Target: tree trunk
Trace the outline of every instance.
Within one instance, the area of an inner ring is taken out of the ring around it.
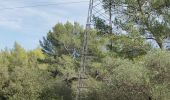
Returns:
[[[161,39],[156,39],[157,44],[159,45],[160,49],[163,49],[163,43]]]

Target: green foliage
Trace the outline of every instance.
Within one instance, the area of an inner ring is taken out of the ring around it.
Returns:
[[[43,53],[46,55],[44,59],[40,59],[38,60],[42,63],[45,63],[49,65],[48,69],[51,73],[53,77],[57,77],[55,76],[60,75],[67,77],[75,76],[76,72],[77,69],[78,71],[78,64],[77,59],[79,59],[82,39],[83,28],[77,23],[71,24],[73,23],[67,22],[66,24],[62,24],[60,23],[56,24],[52,31],[49,32],[46,37],[45,36],[41,42],[40,40],[40,44],[42,48]]]
[[[157,52],[152,52],[146,56],[144,61],[145,61],[144,65],[149,71],[150,80],[150,84],[152,89],[151,91],[153,94],[153,98],[157,100],[166,100],[170,99],[170,93],[168,92],[170,89],[169,85],[170,79],[170,69],[169,71],[170,63],[170,56],[169,52],[165,51],[155,51]]]
[[[101,35],[105,34],[110,33],[110,26],[106,25],[106,24],[105,20],[102,19],[98,17],[93,16],[93,20],[95,28],[98,32],[99,35]]]
[[[141,35],[145,36],[149,34],[150,34],[149,39],[152,39],[157,42],[157,43],[162,50],[163,48],[163,44],[165,39],[168,39],[170,34],[169,31],[170,30],[169,25],[170,22],[169,17],[169,9],[170,1],[168,0],[148,0],[150,1],[145,0],[103,0],[103,5],[105,10],[106,10],[107,12],[110,7],[110,3],[112,4],[111,7],[113,10],[112,12],[115,16],[115,20],[113,20],[117,26],[119,26],[120,29],[122,29],[128,33],[129,33],[129,31],[127,27],[129,23],[134,25],[132,26],[138,29],[137,30]],[[112,2],[114,1],[114,3]]]
[[[81,39],[80,41],[81,34],[83,30],[81,26],[77,23],[73,23],[75,24],[73,25],[69,22],[65,23],[67,24],[62,24],[60,23],[56,24],[54,28],[53,27],[53,31],[51,31],[48,33],[46,39],[44,36],[43,41],[40,41],[41,47],[43,48],[43,52],[46,54],[50,55],[51,56],[61,56],[63,54],[71,54],[75,51],[73,50],[77,50],[81,49],[79,48],[81,44]]]
[[[84,94],[88,96],[85,100],[170,100],[170,89],[169,85],[170,79],[170,55],[169,51],[157,50],[152,51],[150,47],[143,38],[140,33],[137,27],[134,27],[134,23],[129,23],[123,26],[127,30],[128,34],[117,35],[108,35],[102,36],[98,34],[98,30],[93,29],[89,31],[90,33],[88,36],[89,50],[88,48],[89,58],[87,64],[88,78],[86,82],[88,89]],[[45,38],[40,42],[41,47],[34,50],[29,51],[25,51],[18,43],[15,43],[13,49],[5,49],[0,52],[0,100],[74,100],[76,95],[77,85],[77,76],[79,71],[80,63],[82,39],[84,30],[79,24],[75,23],[74,25],[68,22],[64,24],[59,23],[54,27],[52,32],[49,32]],[[136,3],[136,1],[131,0],[125,2],[129,3]],[[158,30],[160,33],[159,28],[162,30],[164,27],[157,25]],[[110,39],[112,42],[112,50],[110,47]]]
[[[12,51],[11,49],[11,55],[13,55],[9,58],[9,62],[10,60],[11,64],[15,64],[11,66],[21,66],[26,64],[27,62],[27,55],[24,49],[16,42],[15,43],[13,49]]]
[[[68,87],[67,86],[64,82],[59,79],[56,79],[61,81],[55,81],[51,80],[53,81],[48,81],[48,86],[45,87],[40,95],[40,100],[73,100],[72,97],[72,90]]]
[[[0,54],[0,100],[45,100],[42,98],[40,98],[40,96],[49,94],[47,93],[49,92],[45,92],[50,85],[50,88],[54,88],[55,86],[49,84],[54,84],[61,80],[62,79],[53,79],[50,75],[50,74],[47,70],[42,68],[43,67],[48,65],[40,64],[39,63],[37,60],[39,58],[43,59],[45,57],[39,48],[31,51],[25,51],[18,43],[14,43],[14,48],[10,50],[6,49],[1,51]],[[63,87],[66,86],[63,82],[62,84],[58,84],[58,85],[62,85]],[[60,88],[56,88],[56,91],[60,91],[61,90]],[[53,95],[51,95],[47,97],[52,99]],[[58,96],[60,96],[63,94],[58,93]],[[68,99],[64,99],[62,100],[66,100]],[[58,99],[61,100],[61,99],[62,98]]]
[[[113,42],[114,42],[113,45],[114,43],[113,48],[114,48],[113,51],[116,52],[119,57],[122,57],[132,59],[139,57],[143,55],[147,54],[147,53],[150,49],[150,45],[147,43],[145,41],[138,33],[131,33],[127,35],[114,36],[116,37],[112,38]]]
[[[149,85],[147,84],[149,79],[148,75],[148,71],[146,68],[139,64],[135,64],[132,62],[128,60],[116,59],[109,57],[108,57],[104,59],[101,65],[100,74],[97,78],[101,77],[103,78],[103,82],[100,84],[98,84],[100,88],[96,88],[92,90],[91,89],[91,94],[89,94],[89,99],[86,100],[145,100],[149,99],[151,95],[150,94]],[[102,72],[103,71],[105,72]]]

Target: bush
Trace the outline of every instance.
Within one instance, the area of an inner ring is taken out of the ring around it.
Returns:
[[[149,71],[148,76],[149,74],[150,80],[150,84],[151,90],[153,97],[153,99],[158,100],[169,100],[170,98],[170,84],[169,86],[170,80],[170,52],[168,51],[155,51],[153,52],[149,52],[151,53],[147,55],[144,60],[144,65]]]

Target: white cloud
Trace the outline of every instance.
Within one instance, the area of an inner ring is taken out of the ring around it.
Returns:
[[[31,5],[43,4],[52,3],[70,2],[81,1],[79,0],[63,0],[65,1],[57,0],[40,0],[36,1],[32,0],[0,0],[1,1],[0,8],[1,13],[0,14],[0,30],[2,29],[9,33],[16,35],[16,33],[19,34],[24,34],[29,37],[27,40],[27,41],[23,39],[23,43],[32,43],[36,44],[34,46],[38,44],[38,39],[39,39],[44,35],[58,22],[64,22],[69,21],[74,22],[72,21],[77,21],[83,24],[86,22],[87,11],[88,5],[87,3],[73,4],[60,5],[43,7],[21,8],[23,9],[10,9],[2,10],[2,8],[15,7],[19,7]],[[18,41],[22,42],[22,38],[24,37],[21,37],[21,39],[19,41],[18,38],[12,38],[14,39],[9,41]],[[2,37],[2,31],[0,34],[0,37]],[[31,37],[34,37],[34,39],[31,39]],[[19,35],[22,36],[23,36],[24,35]],[[26,45],[25,45],[26,47],[28,46]],[[36,36],[36,41],[35,39]],[[85,0],[81,0],[83,1]]]
[[[36,19],[41,20],[43,24],[44,23],[45,23],[51,26],[53,24],[57,22],[55,21],[59,21],[63,22],[65,20],[78,20],[83,22],[81,23],[85,23],[81,19],[86,17],[83,15],[87,15],[83,12],[82,13],[83,8],[85,11],[87,6],[86,6],[83,4],[68,4],[64,5],[52,6],[45,7],[29,8],[17,9],[9,10],[11,9],[3,10],[1,11],[0,16],[1,21],[0,22],[0,26],[2,26],[14,29],[15,27],[18,31],[18,29],[24,29],[27,27],[24,27],[28,20],[30,22],[31,20],[34,24],[36,20],[33,19]],[[2,7],[10,7],[7,5],[11,5],[12,3],[12,7],[18,7],[27,5],[27,4],[23,2],[17,3],[19,0],[18,1],[16,0],[16,2],[11,0],[7,0],[9,1],[1,1],[2,3]],[[62,1],[63,2],[67,2],[80,1],[78,0],[69,0],[65,1]],[[60,1],[56,0],[51,0],[51,2],[58,2]],[[45,2],[45,0],[41,0],[41,2]],[[35,2],[31,0],[30,0],[29,2]],[[35,4],[37,4],[36,2]],[[61,3],[61,0],[60,2]],[[77,15],[78,14],[80,15]],[[41,23],[40,24],[41,26]],[[16,26],[13,26],[14,25]]]

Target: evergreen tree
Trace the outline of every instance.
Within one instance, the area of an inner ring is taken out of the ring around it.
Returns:
[[[115,17],[114,21],[116,25],[118,25],[120,29],[125,31],[128,33],[130,33],[129,27],[128,29],[129,24],[133,24],[133,27],[136,27],[141,34],[142,35],[148,39],[152,39],[156,41],[160,48],[164,48],[163,47],[164,40],[169,38],[169,24],[170,22],[168,17],[169,15],[169,1],[167,0],[126,0],[103,0],[103,5],[105,10],[109,9],[110,5],[108,7],[109,2],[113,2],[111,6],[113,10],[112,12],[115,16]]]

